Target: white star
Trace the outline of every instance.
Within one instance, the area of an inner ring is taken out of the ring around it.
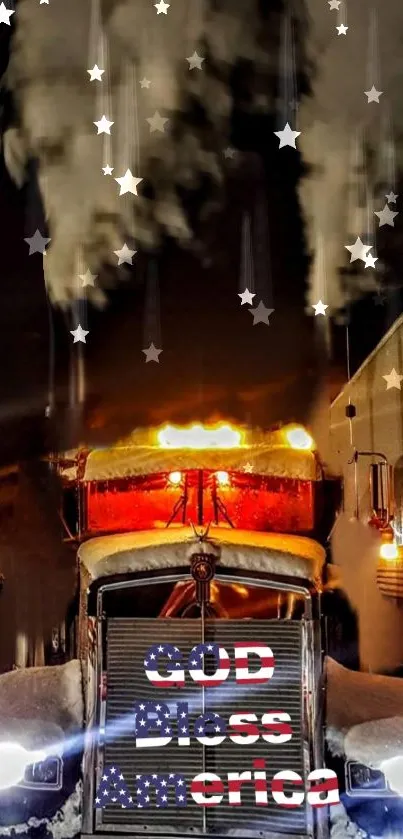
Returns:
[[[102,168],[102,170],[105,176],[107,175],[111,175],[113,171],[113,167],[110,167],[110,165],[106,165],[106,166]]]
[[[394,227],[394,219],[399,213],[391,210],[387,203],[382,210],[374,213],[379,219],[379,227],[383,226],[386,224],[390,226]]]
[[[159,363],[159,356],[163,350],[155,347],[154,343],[150,343],[149,349],[144,349],[141,351],[145,354],[146,358],[146,363],[153,361]]]
[[[89,286],[94,287],[94,282],[97,278],[98,275],[93,275],[88,268],[86,272],[84,275],[79,275],[79,277],[82,281],[82,286],[84,287]]]
[[[131,265],[133,264],[132,261],[133,256],[135,255],[137,251],[129,249],[125,242],[121,249],[113,252],[118,256],[118,266],[124,263]]]
[[[330,10],[339,10],[341,0],[328,0],[328,4],[330,8]]]
[[[86,343],[85,337],[89,334],[89,330],[83,330],[80,323],[76,329],[77,330],[70,330],[70,335],[71,333],[74,337],[74,342],[72,343],[83,342],[81,343]]]
[[[101,119],[102,120],[96,121],[94,121],[94,123],[97,127],[98,128],[98,132],[96,133],[100,134],[103,133],[110,134],[110,127],[115,123],[113,122],[108,120],[106,116],[104,114]]]
[[[199,56],[197,52],[195,51],[192,56],[186,58],[186,59],[189,63],[189,70],[196,69],[202,69],[202,63],[203,63],[205,59],[203,57]]]
[[[292,130],[288,122],[287,122],[284,129],[282,131],[274,132],[275,135],[279,138],[280,142],[279,148],[281,149],[286,146],[290,146],[296,150],[296,144],[295,140],[301,133]]]
[[[142,89],[149,89],[150,85],[151,85],[151,81],[144,77],[141,81],[140,79],[140,85]]]
[[[351,253],[350,263],[358,259],[365,261],[368,252],[372,246],[368,246],[364,245],[360,238],[358,237],[353,245],[349,246],[343,246]]]
[[[338,32],[338,35],[346,35],[348,28],[348,26],[346,26],[343,24],[340,25],[336,27],[336,28]]]
[[[90,81],[99,80],[97,81],[102,81],[102,76],[105,71],[100,69],[96,63],[93,68],[89,70],[87,70],[87,72],[90,76]]]
[[[399,375],[394,367],[389,374],[383,376],[387,383],[387,390],[394,388],[401,390],[401,381],[403,380],[403,376]]]
[[[134,177],[129,169],[127,169],[125,175],[119,178],[115,178],[115,181],[120,185],[120,191],[119,195],[121,196],[129,192],[137,196],[137,187],[143,179]]]
[[[244,304],[252,305],[253,301],[253,298],[256,296],[255,293],[251,293],[246,287],[244,292],[237,295],[240,297],[241,301],[241,305],[246,305]]]
[[[46,255],[45,249],[47,244],[52,240],[42,236],[38,229],[37,229],[32,237],[23,239],[29,246],[29,255],[36,253],[40,253]]]
[[[256,308],[249,309],[249,313],[253,314],[253,325],[257,325],[259,323],[263,323],[270,326],[269,320],[269,316],[274,312],[274,309],[267,308],[261,300]]]
[[[165,129],[165,123],[169,120],[161,116],[157,110],[152,117],[145,119],[149,123],[150,129],[150,133],[157,131],[164,133]]]
[[[170,4],[165,3],[164,0],[160,0],[160,2],[155,4],[154,5],[157,10],[157,14],[167,14],[167,10],[170,6]]]
[[[328,305],[324,304],[320,299],[317,304],[312,304],[312,306],[315,310],[315,316],[322,315],[326,316],[326,310],[328,307]]]
[[[386,199],[387,199],[388,203],[396,203],[396,199],[397,201],[398,194],[394,194],[392,190],[389,194],[385,195]]]
[[[231,147],[227,147],[224,151],[224,157],[227,159],[234,159],[236,155],[236,151],[235,149]]]
[[[380,91],[377,91],[374,85],[372,85],[372,87],[369,91],[365,91],[365,94],[368,98],[368,103],[375,102],[379,104],[379,98],[382,94],[384,92]]]
[[[375,268],[375,263],[378,259],[378,258],[369,253],[365,258],[365,266],[363,267],[367,268],[369,267],[371,268]]]
[[[10,10],[6,8],[6,7],[3,1],[0,5],[0,23],[4,23],[10,26],[11,25],[10,20],[11,15],[15,13],[14,10]]]
[[[247,462],[244,467],[244,471],[248,473],[251,473],[253,470],[253,464],[249,462]]]

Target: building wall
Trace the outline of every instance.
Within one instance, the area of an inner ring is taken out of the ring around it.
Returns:
[[[360,653],[362,667],[376,672],[381,669],[394,668],[403,664],[403,602],[386,598],[379,592],[376,582],[376,569],[380,544],[368,535],[367,529],[352,521],[355,515],[358,498],[358,513],[360,521],[366,524],[370,511],[369,470],[371,458],[362,458],[356,465],[348,463],[355,449],[382,452],[394,468],[403,454],[403,381],[401,390],[394,388],[387,390],[387,384],[383,376],[393,369],[403,375],[403,318],[401,316],[331,406],[331,449],[330,464],[333,470],[344,477],[344,515],[334,532],[334,551],[336,562],[340,565],[347,593],[358,612],[360,637]],[[356,417],[351,423],[346,419],[345,410],[350,398],[356,409]],[[344,532],[336,534],[339,526]]]

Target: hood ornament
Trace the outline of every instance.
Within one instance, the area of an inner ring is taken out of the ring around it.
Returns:
[[[211,522],[206,527],[198,531],[192,521],[191,523],[194,535],[198,541],[200,547],[195,546],[190,555],[190,568],[192,576],[195,582],[195,598],[196,602],[200,608],[202,614],[208,614],[211,610],[211,590],[210,585],[215,575],[216,564],[219,559],[220,551],[218,547],[208,538]]]
[[[208,536],[211,524],[211,520],[207,525],[206,528],[201,530],[202,531],[198,532],[193,522],[194,521],[190,521],[191,526],[193,530],[194,535],[198,540],[200,542],[209,541],[209,537]]]

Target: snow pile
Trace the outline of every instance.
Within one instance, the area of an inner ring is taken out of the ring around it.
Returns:
[[[0,838],[26,835],[29,831],[40,828],[45,828],[47,833],[51,835],[54,839],[73,839],[80,834],[81,828],[82,782],[80,781],[61,809],[50,819],[40,819],[33,817],[29,819],[26,823],[15,825],[8,827],[1,827]]]
[[[367,836],[366,832],[362,831],[359,827],[350,820],[342,803],[341,802],[337,805],[333,805],[330,809],[331,831],[331,839],[357,839],[363,839]]]
[[[0,675],[0,719],[5,726],[8,719],[23,721],[41,721],[58,726],[66,733],[75,731],[82,730],[84,722],[84,704],[81,665],[79,661],[71,661],[61,666],[31,668],[18,670]]]
[[[385,712],[390,717],[398,717],[403,714],[403,679],[361,672],[350,671],[332,659],[327,657],[326,664],[327,686],[327,723],[330,730],[330,741],[332,738],[331,731],[344,732],[355,726],[371,721],[385,720]]]
[[[373,721],[352,727],[347,733],[344,740],[345,753],[347,758],[356,760],[375,769],[380,768],[381,763],[385,760],[403,755],[403,705],[402,708],[402,716]],[[386,705],[385,711],[389,710]]]

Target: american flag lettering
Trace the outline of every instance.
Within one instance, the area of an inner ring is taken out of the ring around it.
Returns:
[[[99,809],[113,805],[126,809],[156,807],[168,807],[172,802],[172,789],[174,793],[174,806],[183,807],[187,806],[187,784],[185,776],[180,773],[136,775],[135,781],[136,785],[135,794],[131,794],[125,782],[125,778],[117,765],[104,767],[101,781],[96,794],[95,807]],[[227,772],[228,796],[228,805],[233,806],[242,806],[242,785],[253,782],[256,805],[268,806],[268,787],[264,759],[253,759],[253,772],[247,771]],[[295,809],[305,802],[305,790],[296,791],[295,786],[300,788],[304,786],[304,779],[291,770],[283,770],[274,775],[271,781],[271,792],[274,802],[285,809]],[[307,793],[307,803],[314,808],[318,808],[340,803],[337,774],[332,770],[324,768],[311,771],[307,777],[308,783],[313,781],[317,782]],[[225,792],[224,783],[217,774],[209,772],[202,772],[194,777],[189,784],[190,793],[194,801],[201,806],[216,806],[221,803]],[[284,785],[291,788],[285,792]]]
[[[215,643],[201,643],[194,647],[190,653],[188,663],[188,670],[192,679],[202,686],[216,687],[222,684],[228,677],[230,670],[230,660],[227,651]],[[204,658],[205,654],[214,656],[216,665],[216,672],[211,675],[206,675],[204,671]]]
[[[288,809],[293,809],[300,806],[303,803],[305,796],[304,792],[294,792],[290,795],[286,795],[284,792],[284,783],[291,783],[299,786],[303,786],[303,780],[296,772],[289,770],[283,770],[275,775],[272,781],[271,788],[273,798],[277,804]]]
[[[316,781],[323,781],[312,786],[308,794],[309,802],[312,807],[317,807],[321,808],[327,806],[339,803],[339,797],[338,778],[334,771],[326,768],[316,769],[311,771],[308,778],[309,782]],[[323,793],[327,793],[324,799]]]
[[[197,740],[204,745],[215,746],[221,744],[226,737],[227,729],[227,722],[219,716],[219,714],[211,712],[206,712],[198,717],[194,724],[194,735]]]
[[[177,703],[177,723],[178,745],[181,746],[186,746],[190,745],[190,737],[189,716],[189,712],[188,703]]]
[[[253,783],[256,805],[268,806],[268,783],[264,760],[255,758],[253,762],[253,770],[227,772],[227,790],[219,775],[211,772],[202,772],[191,779],[180,773],[158,774],[135,774],[135,789],[130,792],[119,766],[113,765],[104,767],[95,800],[95,807],[117,806],[123,809],[176,806],[187,807],[187,792],[199,806],[210,807],[219,805],[227,791],[229,806],[241,806],[243,784]],[[171,742],[175,733],[179,746],[190,746],[193,737],[201,744],[211,747],[219,746],[227,737],[237,745],[253,745],[260,737],[268,743],[286,743],[293,735],[290,715],[282,711],[267,711],[261,717],[264,734],[259,728],[257,715],[249,710],[230,714],[229,722],[214,711],[205,711],[194,720],[189,720],[189,702],[176,702],[176,723],[172,722],[173,708],[160,701],[139,700],[134,705],[136,748],[163,747]],[[306,801],[313,807],[325,807],[339,802],[338,778],[332,770],[320,769],[311,771],[306,780],[315,784],[305,792],[303,778],[290,769],[277,772],[270,782],[272,798],[276,804],[289,810],[298,807]],[[230,658],[225,649],[216,643],[205,642],[193,646],[186,665],[190,676],[199,686],[217,687],[226,680],[230,671]],[[258,642],[235,642],[234,649],[236,682],[243,685],[263,684],[272,678],[275,664],[273,652],[266,644]],[[183,660],[180,649],[172,644],[153,644],[144,658],[145,673],[149,681],[156,687],[183,687],[185,683]],[[206,657],[213,659],[213,673],[205,673]],[[251,656],[259,658],[258,667],[251,672]],[[160,675],[159,668],[166,670],[166,675]]]
[[[160,644],[153,644],[148,651],[144,659],[144,663],[145,673],[150,682],[156,687],[163,688],[176,686],[182,688],[185,684],[185,680],[184,671],[182,665],[182,655],[178,647],[168,644]],[[166,666],[169,675],[162,676],[159,671],[160,660],[163,656],[168,659]]]
[[[135,729],[136,737],[136,746],[140,748],[151,747],[161,747],[166,745],[171,741],[173,734],[172,727],[170,721],[170,711],[166,703],[145,701],[135,703],[134,711],[136,718],[136,725]],[[157,736],[149,734],[153,730],[156,732]],[[152,713],[153,717],[149,717]]]
[[[204,772],[196,776],[192,781],[190,787],[191,796],[196,803],[205,807],[217,806],[222,800],[224,792],[224,786],[219,776],[214,773]]]
[[[275,662],[272,650],[266,645],[262,643],[236,642],[234,648],[236,675],[236,682],[239,684],[260,684],[265,683],[271,679],[274,672]],[[249,666],[249,654],[257,655],[260,659],[260,671],[250,673]]]
[[[118,766],[115,765],[104,768],[101,780],[96,794],[95,803],[95,808],[100,809],[112,804],[117,805],[124,809],[132,809],[136,806],[125,782],[124,776]]]
[[[169,804],[169,793],[172,786],[175,793],[175,800],[176,806],[181,807],[187,806],[187,801],[186,780],[184,775],[171,773],[166,775],[159,775],[155,774],[149,775],[136,775],[136,784],[137,808],[143,808],[151,807],[152,802],[152,793],[155,789],[156,803],[155,807],[167,807]]]

